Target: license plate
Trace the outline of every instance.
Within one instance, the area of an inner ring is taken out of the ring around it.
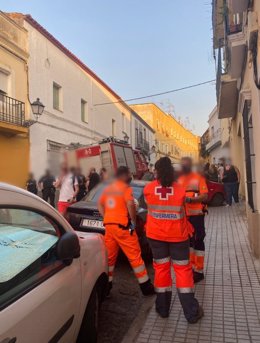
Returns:
[[[104,229],[103,221],[97,220],[87,219],[83,219],[82,222],[82,226],[84,227],[95,228],[99,228]]]

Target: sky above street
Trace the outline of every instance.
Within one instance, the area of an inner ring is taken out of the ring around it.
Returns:
[[[213,58],[212,45],[211,0],[73,0],[0,0],[0,10],[8,12],[20,12],[32,15],[37,21],[81,59],[124,99],[138,97],[166,91],[210,80],[215,79],[215,63]],[[176,93],[147,98],[141,102],[154,102],[167,111],[171,112],[197,134],[202,134],[207,127],[207,119],[216,102],[215,89],[215,83]]]

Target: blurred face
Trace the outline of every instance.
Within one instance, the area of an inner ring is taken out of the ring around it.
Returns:
[[[129,184],[132,180],[132,177],[129,171],[128,173],[126,173],[122,175],[121,175],[120,179],[124,182]]]
[[[69,170],[67,164],[65,163],[64,162],[61,166],[61,172],[65,174],[68,173]]]
[[[181,162],[181,167],[182,173],[187,174],[191,172],[192,170],[192,164],[191,160],[187,159],[183,159]]]
[[[76,168],[72,167],[71,166],[70,171],[73,175],[74,174],[76,173]]]

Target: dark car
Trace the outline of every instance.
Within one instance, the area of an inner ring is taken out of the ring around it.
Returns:
[[[80,201],[72,205],[68,209],[68,220],[71,225],[76,231],[105,233],[105,227],[104,229],[102,218],[98,210],[97,205],[99,198],[107,184],[108,183],[101,183],[90,192]],[[147,214],[147,206],[144,200],[143,190],[147,182],[143,181],[135,180],[131,182],[131,186],[133,190],[133,194],[136,202],[137,202],[137,223],[136,232],[138,236],[142,251],[143,256],[147,258],[150,257],[151,253],[150,249],[145,233],[145,226]]]

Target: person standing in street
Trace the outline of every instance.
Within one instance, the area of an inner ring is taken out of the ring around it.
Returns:
[[[132,189],[129,185],[131,178],[129,167],[122,166],[117,169],[115,180],[105,188],[99,200],[98,209],[104,220],[105,232],[105,242],[108,254],[109,278],[109,285],[108,294],[112,288],[113,273],[120,247],[128,259],[138,281],[141,291],[144,296],[148,296],[154,294],[154,288],[150,280],[143,260],[141,256],[141,251],[137,235],[135,231],[136,223],[136,209]]]
[[[56,181],[55,183],[55,187],[60,189],[60,191],[58,203],[58,210],[65,218],[66,216],[67,210],[68,208],[71,204],[76,202],[77,196],[79,189],[77,177],[76,177],[74,168],[69,170],[69,169],[66,163],[64,163],[61,167],[61,173],[59,177]]]
[[[51,174],[50,170],[46,169],[45,173],[40,179],[38,183],[39,187],[42,191],[42,197],[45,201],[50,203],[51,206],[55,207],[55,192],[56,190],[54,186],[55,181],[55,177]]]
[[[36,195],[37,195],[38,191],[37,187],[37,183],[33,173],[31,173],[30,172],[29,177],[26,183],[26,187],[27,191],[28,191]]]
[[[225,166],[224,171],[222,182],[223,182],[226,194],[227,203],[227,207],[232,205],[232,201],[234,198],[235,203],[239,203],[239,192],[240,174],[239,170],[231,164],[227,163]]]
[[[87,185],[87,191],[90,192],[94,187],[100,183],[100,177],[98,173],[97,173],[95,168],[94,167],[90,169]]]
[[[171,267],[173,266],[176,277],[176,285],[180,301],[186,318],[189,323],[196,323],[203,315],[203,311],[194,295],[194,285],[192,267],[189,257],[189,253],[190,243],[189,238],[193,231],[192,227],[186,218],[184,206],[185,200],[185,192],[184,188],[174,181],[175,177],[171,161],[168,157],[163,157],[156,162],[155,167],[157,174],[157,180],[150,183],[144,188],[144,194],[148,209],[146,232],[153,254],[153,264],[155,271],[155,290],[157,294],[156,305],[156,310],[161,317],[165,318],[169,316],[172,293],[172,286]]]
[[[100,171],[100,181],[103,182],[109,179],[109,174],[106,168],[102,167]]]
[[[76,176],[78,182],[79,190],[77,194],[77,201],[83,200],[81,199],[87,194],[86,189],[86,182],[87,182],[86,178],[82,173],[82,172],[81,168],[78,168],[77,167],[75,176]]]
[[[181,175],[178,180],[179,184],[183,186],[186,192],[185,205],[186,214],[188,218],[194,229],[194,233],[191,239],[190,257],[193,268],[193,275],[195,283],[199,282],[204,279],[204,266],[205,246],[204,239],[206,235],[205,230],[205,217],[206,207],[205,203],[207,199],[208,194],[208,190],[205,177],[198,173],[192,171],[193,165],[191,157],[183,157],[181,160]]]
[[[224,163],[222,162],[218,164],[218,182],[222,182],[223,177],[224,173]]]

